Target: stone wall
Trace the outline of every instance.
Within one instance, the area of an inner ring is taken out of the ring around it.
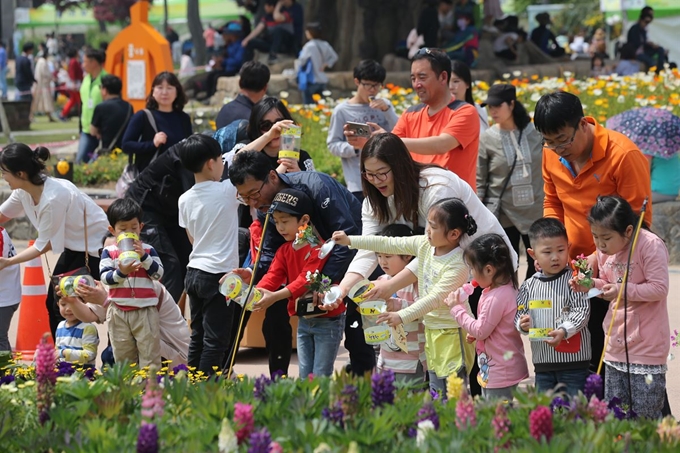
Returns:
[[[670,262],[673,264],[680,264],[680,201],[658,203],[653,205],[653,223],[652,230],[663,239],[669,252]]]

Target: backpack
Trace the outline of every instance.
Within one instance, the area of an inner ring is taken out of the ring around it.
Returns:
[[[307,60],[298,70],[296,77],[299,91],[305,91],[308,86],[315,83],[314,78],[314,69],[311,57],[307,59]],[[314,43],[312,47],[315,47],[321,58],[322,63],[323,61],[323,55],[319,47],[318,43]]]
[[[219,142],[223,152],[226,153],[232,150],[236,144],[241,142],[247,139],[247,132],[248,120],[239,119],[219,129],[213,134],[213,138]]]

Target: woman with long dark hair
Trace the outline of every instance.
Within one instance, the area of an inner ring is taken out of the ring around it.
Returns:
[[[173,73],[165,71],[158,74],[153,80],[151,90],[146,101],[146,108],[134,114],[131,118],[122,140],[122,151],[127,154],[140,172],[156,157],[178,142],[192,134],[192,126],[190,117],[182,110],[188,101],[180,82]]]
[[[469,185],[452,172],[437,166],[420,164],[414,161],[401,139],[392,133],[384,133],[373,136],[362,149],[360,166],[363,191],[365,195],[362,211],[362,235],[376,235],[386,226],[393,223],[403,223],[422,234],[426,225],[428,209],[440,199],[453,197],[461,199],[479,226],[477,233],[462,240],[461,244],[463,248],[478,235],[489,233],[499,233],[511,245],[498,221],[484,206]],[[342,292],[346,295],[355,283],[370,275],[377,265],[377,259],[375,253],[359,250],[340,285]],[[388,298],[399,289],[415,281],[416,262],[411,273],[405,270],[390,280],[378,282],[370,297]],[[518,258],[514,254],[513,261]]]
[[[21,143],[14,143],[6,146],[0,153],[0,166],[3,178],[12,190],[10,197],[0,206],[0,224],[14,218],[26,215],[31,223],[38,231],[38,237],[34,244],[15,256],[8,258],[0,258],[0,269],[29,261],[50,251],[60,255],[51,269],[54,276],[85,267],[88,254],[90,275],[99,280],[99,250],[101,246],[101,240],[107,232],[109,224],[103,210],[88,196],[67,180],[47,177],[45,163],[51,157],[48,148],[39,146],[34,150]],[[57,305],[53,285],[49,284],[46,302],[51,331],[53,336],[61,319]]]
[[[529,228],[534,221],[542,217],[543,209],[541,200],[543,199],[542,158],[543,149],[542,137],[535,129],[526,110],[521,101],[517,100],[515,87],[509,84],[496,84],[490,88],[487,99],[482,105],[487,106],[495,124],[481,135],[478,158],[477,177],[477,195],[498,218],[512,244],[515,251],[519,253],[520,237],[526,249],[530,247],[528,232]],[[526,279],[535,273],[534,260],[526,253],[528,263]]]
[[[452,95],[458,100],[464,101],[472,105],[476,108],[479,115],[480,123],[480,135],[489,128],[488,115],[485,109],[475,102],[472,95],[472,78],[470,68],[463,62],[455,60],[452,63],[451,77],[449,83],[449,89]]]

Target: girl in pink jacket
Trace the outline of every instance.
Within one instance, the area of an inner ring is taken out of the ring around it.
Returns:
[[[500,398],[512,401],[514,391],[522,380],[528,377],[528,369],[521,337],[514,325],[514,320],[517,309],[518,282],[510,249],[499,234],[485,234],[476,239],[465,249],[464,258],[477,284],[484,289],[478,305],[478,319],[473,318],[466,310],[465,303],[466,297],[461,289],[452,292],[444,302],[451,308],[451,314],[468,334],[467,341],[472,342],[476,340],[476,348],[479,370],[477,380],[482,388],[482,394],[486,399]]]
[[[669,288],[668,252],[662,239],[646,229],[641,229],[635,250],[631,258],[627,284],[619,304],[609,340],[605,347],[605,399],[620,398],[623,404],[628,404],[638,415],[654,419],[661,418],[666,384],[666,362],[670,347],[670,332],[667,299]],[[608,301],[615,301],[626,269],[634,231],[638,218],[627,201],[618,196],[599,197],[588,218],[596,247],[597,268],[594,281],[595,287],[604,291],[600,297]],[[610,303],[603,325],[607,333],[613,315],[614,303]]]

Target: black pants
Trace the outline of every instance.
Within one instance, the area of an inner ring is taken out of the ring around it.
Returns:
[[[531,247],[529,237],[528,235],[522,235],[517,228],[513,226],[514,227],[505,228],[504,230],[509,239],[512,246],[515,251],[519,256],[520,252],[519,248],[520,244],[520,239],[522,240],[527,258],[527,269],[525,277],[527,279],[529,278],[536,272],[535,269],[534,259],[525,250]]]
[[[596,297],[590,299],[591,311],[588,326],[591,336],[591,343],[592,355],[590,368],[591,372],[596,373],[604,346],[605,336],[605,332],[603,328],[603,322],[609,307],[609,302]],[[604,380],[605,367],[603,366],[600,373]]]
[[[470,392],[472,396],[482,395],[480,384],[478,382],[477,377],[480,371],[477,360],[477,356],[475,352],[475,357],[474,362],[472,368],[469,373],[469,380]],[[469,296],[468,301],[470,305],[472,313],[477,317],[479,301],[482,293],[482,288],[476,287],[472,295]]]
[[[276,374],[288,374],[292,350],[292,329],[287,309],[287,298],[276,302],[266,310],[262,327],[262,331],[268,356],[269,370],[272,377]],[[234,349],[238,350],[245,328],[251,315],[251,311],[246,311],[241,328],[238,329],[243,310],[240,305],[233,303],[234,309],[234,315],[231,327],[231,347],[229,353],[225,359],[223,368],[227,369],[230,361],[234,353]]]
[[[224,296],[219,293],[219,281],[223,274],[212,274],[198,269],[188,268],[185,283],[190,302],[192,322],[191,327],[191,339],[188,352],[188,364],[209,375],[214,373],[213,367],[222,368],[225,356],[230,348],[231,332],[234,313],[234,304],[226,305]]]
[[[73,251],[69,249],[64,249],[57,262],[52,270],[52,275],[54,276],[81,268],[85,266],[85,252],[79,251]],[[49,318],[50,328],[53,339],[57,338],[55,335],[58,324],[64,319],[60,315],[55,294],[54,285],[49,281],[48,288],[48,292],[46,300],[46,306]],[[100,280],[99,265],[100,259],[97,257],[89,256],[89,261],[90,275],[97,280]]]
[[[179,226],[176,219],[171,219],[144,208],[142,219],[144,227],[141,233],[141,239],[145,242],[154,247],[161,260],[164,270],[164,274],[161,281],[175,301],[179,300],[184,289],[184,281],[192,247],[185,230]]]
[[[248,42],[245,54],[244,61],[249,61],[253,59],[255,50],[269,53],[270,57],[274,57],[280,53],[288,53],[293,51],[294,45],[294,35],[280,27],[276,27],[270,34],[267,39],[255,38]]]
[[[352,373],[358,376],[362,376],[366,373],[372,371],[376,365],[376,353],[374,348],[366,343],[362,325],[362,320],[356,303],[347,298],[344,299],[347,308],[346,313],[344,346],[349,352]]]

